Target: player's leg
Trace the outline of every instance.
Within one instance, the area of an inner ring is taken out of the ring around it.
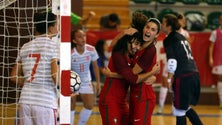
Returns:
[[[192,109],[192,108],[188,108],[190,109],[186,112],[186,115],[189,119],[192,124],[193,125],[203,125],[198,115],[195,111],[195,110]]]
[[[200,91],[200,83],[199,74],[197,73],[189,73],[191,74],[187,74],[186,77],[184,77],[176,79],[175,85],[174,87],[178,89],[174,90],[175,95],[174,108],[174,115],[175,113],[177,117],[177,121],[178,125],[184,124],[186,117],[187,116],[193,125],[202,125],[202,123],[198,115],[197,114],[189,105],[196,105],[199,99]],[[179,87],[179,92],[178,90]],[[184,113],[185,110],[185,115]]]
[[[219,107],[222,108],[222,66],[215,66],[217,67],[213,67],[212,72],[212,73],[216,75],[217,81],[217,87],[219,99],[219,104],[220,102]]]
[[[148,116],[146,118],[146,125],[151,125],[152,124],[151,119],[152,121],[152,116],[156,103],[156,99],[152,100],[149,100],[148,103]]]
[[[165,103],[165,102],[167,95],[168,90],[167,85],[167,75],[168,73],[167,68],[167,64],[165,64],[163,69],[162,80],[162,84],[160,88],[159,95],[159,104],[157,112],[157,114],[162,114]]]
[[[104,102],[99,104],[99,108],[102,120],[102,125],[127,125],[129,124],[125,124],[129,122],[129,118],[127,122],[123,124],[121,117],[124,115],[121,110],[122,110],[120,105],[122,104],[118,103],[114,100],[111,102],[107,102],[109,103]]]
[[[83,102],[83,108],[80,113],[78,124],[79,125],[85,125],[91,115],[93,106],[94,104],[94,94],[80,94],[81,98]]]
[[[176,125],[186,125],[187,121],[186,120],[186,116],[187,116],[192,124],[193,125],[203,125],[199,117],[195,111],[190,107],[189,106],[187,110],[181,109],[177,109],[176,107],[172,106],[173,111],[173,115],[176,116]]]
[[[176,125],[186,125],[187,121],[186,123],[186,109],[188,109],[189,105],[188,98],[187,98],[190,92],[187,91],[191,90],[189,88],[188,81],[187,83],[186,79],[182,78],[177,78],[175,79],[174,79],[172,87],[173,91],[173,99],[172,112],[175,117],[176,115]]]
[[[176,125],[186,125],[186,116],[176,116]]]
[[[79,125],[85,125],[91,115],[93,106],[94,106],[94,101],[95,97],[93,87],[91,83],[90,85],[82,86],[81,87],[79,91],[80,92],[80,96],[83,102],[83,108],[80,113],[78,124]]]
[[[108,123],[107,119],[106,118],[107,114],[106,116],[107,113],[107,110],[109,106],[107,105],[109,104],[105,104],[99,101],[99,110],[101,117],[102,121],[102,125],[106,125],[106,123]],[[100,99],[101,99],[101,98],[100,97]]]
[[[160,88],[159,97],[159,104],[157,112],[158,114],[162,114],[163,112],[164,107],[167,95],[168,90],[167,85],[167,77],[164,77],[163,75],[162,80],[163,78],[162,85]]]
[[[192,75],[187,77],[187,78],[185,79],[189,81],[187,82],[190,89],[188,90],[191,90],[186,92],[189,94],[191,94],[187,96],[191,98],[188,98],[188,99],[190,103],[190,104],[195,105],[196,105],[199,99],[200,93],[200,82],[199,75],[200,74],[196,73]],[[202,125],[202,123],[197,113],[196,113],[190,106],[186,112],[186,115],[189,119],[192,124],[195,125]]]
[[[151,118],[156,102],[155,100],[145,100],[141,101],[138,100],[133,102],[134,104],[134,108],[133,112],[129,112],[133,114],[130,115],[133,115],[133,119],[132,124],[135,125],[151,125]]]
[[[187,121],[186,123],[186,110],[176,108],[173,104],[172,109],[173,115],[176,116],[176,125],[186,125]]]
[[[119,110],[120,108],[119,112],[120,110],[120,125],[129,125],[130,124],[129,113],[129,106],[127,102],[124,103],[126,104],[123,103],[119,105]]]
[[[77,96],[71,96],[71,106],[70,119],[70,125],[74,125],[75,114],[76,100]]]
[[[192,124],[193,125],[203,125],[199,117],[195,111],[191,108],[188,108],[188,110],[176,109],[173,105],[173,115],[177,116],[176,117],[176,125],[186,125],[187,121],[186,123],[186,116],[188,117]]]
[[[31,111],[30,105],[22,104],[20,104],[19,110],[19,114],[20,120],[19,120],[21,125],[34,125],[33,120],[32,122]]]
[[[217,84],[218,93],[219,99],[219,104],[220,102],[219,107],[222,108],[222,75],[218,75],[217,80],[218,81]]]

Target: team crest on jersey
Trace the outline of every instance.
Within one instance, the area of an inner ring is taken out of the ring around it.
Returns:
[[[114,118],[113,121],[115,124],[118,122],[117,118]]]
[[[128,61],[128,66],[132,66],[131,65]]]
[[[114,124],[117,124],[118,121],[117,118],[114,118],[113,120]]]

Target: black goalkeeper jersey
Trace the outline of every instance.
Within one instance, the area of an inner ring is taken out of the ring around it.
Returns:
[[[187,73],[194,72],[198,72],[198,70],[192,54],[190,46],[188,42],[184,36],[179,33],[175,31],[172,31],[164,40],[164,48],[167,56],[167,60],[172,58],[177,60],[177,67],[175,72],[174,77],[178,77],[183,75]]]

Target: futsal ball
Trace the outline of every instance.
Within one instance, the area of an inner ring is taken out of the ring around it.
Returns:
[[[71,72],[71,78],[70,76],[71,79],[70,84],[71,92],[73,93],[78,91],[80,87],[81,83],[81,81],[80,77],[76,72],[72,71]]]

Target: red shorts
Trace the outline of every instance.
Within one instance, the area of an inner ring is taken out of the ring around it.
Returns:
[[[141,100],[143,101],[135,100],[131,100],[130,105],[130,117],[132,125],[151,125],[151,117],[155,107],[156,103],[156,99],[148,100],[149,99],[145,100]]]
[[[101,103],[99,103],[99,109],[101,116],[102,120],[102,124],[105,125],[129,125],[129,108],[128,103],[120,103],[113,101],[107,104]]]
[[[156,103],[156,96],[154,91],[152,85],[139,84],[140,85],[137,85],[131,86],[130,97],[130,118],[133,125],[151,125],[151,117],[155,107]]]

